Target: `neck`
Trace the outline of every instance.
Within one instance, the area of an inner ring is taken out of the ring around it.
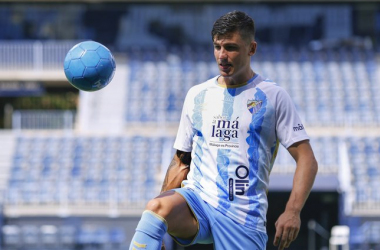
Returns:
[[[220,76],[218,79],[218,83],[223,86],[230,87],[245,85],[255,74],[254,71],[250,70],[248,73],[243,76],[239,78],[230,77],[226,77]]]

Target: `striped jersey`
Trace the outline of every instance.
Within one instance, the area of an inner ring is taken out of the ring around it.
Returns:
[[[191,152],[192,160],[187,180],[183,181],[182,186],[198,192],[203,199],[223,214],[237,222],[251,228],[266,232],[267,194],[270,173],[275,159],[279,143],[287,148],[296,142],[309,139],[300,118],[290,97],[285,90],[272,81],[266,80],[257,74],[244,85],[233,88],[228,88],[220,86],[217,81],[218,76],[191,88],[186,95],[174,148],[186,152]]]

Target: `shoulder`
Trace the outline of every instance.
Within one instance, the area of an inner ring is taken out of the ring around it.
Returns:
[[[280,95],[280,96],[284,95],[288,95],[286,90],[278,84],[275,82],[269,79],[263,79],[256,87],[260,89],[268,95],[272,96],[276,96]]]
[[[215,83],[217,76],[216,76],[201,83],[193,86],[188,90],[188,94],[186,95],[194,96],[202,92],[210,89],[210,88],[215,86]]]
[[[280,85],[276,82],[273,81],[273,80],[265,78],[262,78],[262,80],[257,85],[258,88],[270,90],[275,90],[279,91],[281,89]]]

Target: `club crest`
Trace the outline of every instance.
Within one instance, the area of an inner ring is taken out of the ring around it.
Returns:
[[[260,100],[261,101],[253,100],[248,100],[247,102],[247,106],[248,110],[252,113],[250,114],[256,114],[260,109],[262,105],[262,101]]]

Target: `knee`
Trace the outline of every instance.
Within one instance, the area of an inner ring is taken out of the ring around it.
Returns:
[[[148,202],[145,208],[145,209],[153,212],[157,214],[165,219],[172,217],[177,214],[179,210],[183,207],[183,203],[187,205],[183,197],[178,194],[174,191],[171,190],[163,193]]]
[[[147,204],[145,208],[147,210],[149,210],[163,217],[164,217],[168,214],[165,213],[165,204],[160,200],[162,199],[153,198],[155,199],[150,200]]]

